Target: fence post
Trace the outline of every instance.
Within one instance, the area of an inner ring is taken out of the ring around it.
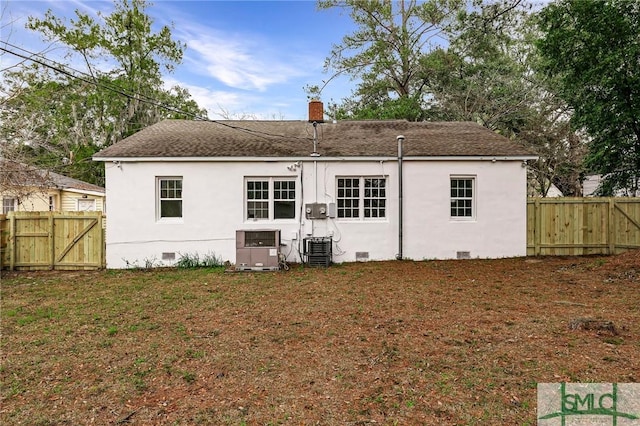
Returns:
[[[534,255],[538,257],[541,253],[541,234],[542,222],[540,208],[540,199],[536,197],[534,204],[534,248]]]
[[[54,219],[53,212],[49,212],[48,222],[49,224],[49,234],[48,238],[50,258],[50,270],[55,270],[55,244]]]
[[[608,254],[611,255],[615,254],[616,244],[616,240],[615,235],[616,235],[615,212],[615,200],[613,197],[609,197],[608,202]]]
[[[100,235],[101,237],[101,245],[100,243],[101,251],[101,260],[102,268],[105,269],[106,267],[106,230],[104,226],[104,222],[105,216],[102,214],[100,214],[100,220],[99,224],[101,231]]]
[[[2,215],[1,217],[0,215],[0,278],[1,276],[4,265],[3,264],[4,258],[8,244],[7,240],[4,247],[2,244],[2,233],[6,233],[6,224],[5,226],[6,219],[6,215]]]
[[[9,234],[8,245],[7,249],[9,250],[9,270],[13,271],[15,267],[16,245],[15,236],[16,230],[15,219],[15,215],[13,212],[9,212]]]

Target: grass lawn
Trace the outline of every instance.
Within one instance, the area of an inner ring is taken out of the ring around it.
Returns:
[[[1,283],[1,389],[0,420],[2,424],[59,425],[323,424],[536,425],[536,387],[539,382],[640,382],[640,250],[619,256],[447,261],[402,261],[343,264],[324,269],[293,267],[289,272],[229,273],[221,269],[73,272],[3,272]]]

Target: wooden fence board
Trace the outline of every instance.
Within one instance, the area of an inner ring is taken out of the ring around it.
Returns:
[[[527,211],[527,255],[570,255],[613,254],[620,253],[629,249],[640,249],[640,198],[541,198],[528,200]]]
[[[9,221],[6,215],[0,215],[0,270],[8,267],[9,261],[9,254],[7,250],[8,245],[9,241]]]
[[[64,270],[99,269],[104,267],[105,253],[104,230],[102,224],[102,212],[12,212],[0,221],[0,229],[3,233],[0,239],[3,250],[2,254],[3,266],[13,270],[30,270],[59,269]]]
[[[527,203],[527,255],[570,255],[613,254],[632,249],[640,249],[640,198],[530,198]],[[104,219],[101,212],[12,212],[7,215],[0,215],[0,269],[24,269],[28,270],[49,269],[76,270],[105,268]]]

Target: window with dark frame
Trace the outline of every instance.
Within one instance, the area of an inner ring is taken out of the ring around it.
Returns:
[[[473,204],[474,178],[451,178],[451,217],[458,218],[473,218]]]

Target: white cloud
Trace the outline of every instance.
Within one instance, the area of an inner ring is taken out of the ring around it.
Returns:
[[[179,13],[174,14],[174,36],[187,44],[184,61],[190,68],[190,72],[213,78],[231,88],[252,91],[265,91],[276,84],[283,84],[317,71],[322,68],[322,61],[315,56],[306,52],[301,54],[298,46],[293,46],[298,40],[289,40],[293,45],[288,45],[265,34],[258,34],[251,30],[224,31],[219,28],[194,22],[193,17],[185,18]]]
[[[201,74],[205,74],[215,78],[227,86],[245,90],[254,90],[263,91],[275,84],[284,83],[291,79],[305,74],[304,70],[296,65],[296,59],[283,57],[275,52],[263,43],[253,41],[246,37],[242,39],[233,39],[229,37],[209,34],[189,39],[186,45],[197,54],[192,56],[187,50],[187,59],[195,65]]]
[[[234,93],[229,91],[214,90],[201,86],[185,83],[170,77],[165,77],[164,82],[164,88],[168,90],[175,86],[179,86],[185,89],[187,89],[200,108],[206,109],[210,119],[221,119],[225,113],[235,114],[235,111],[240,110],[245,107],[246,97],[241,97],[238,93]]]

